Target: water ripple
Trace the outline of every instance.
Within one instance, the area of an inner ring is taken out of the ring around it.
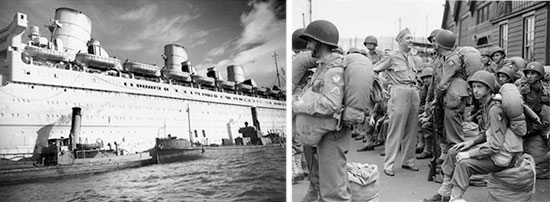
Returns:
[[[5,201],[266,201],[285,201],[285,153],[283,148],[275,147],[251,150],[230,150],[226,152],[217,152],[209,153],[207,157],[192,161],[150,166],[99,174],[95,174],[31,183],[0,187],[0,200]]]

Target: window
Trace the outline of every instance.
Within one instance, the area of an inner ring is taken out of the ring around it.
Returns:
[[[506,51],[507,51],[508,39],[508,24],[502,24],[500,25],[499,34],[500,37],[499,42],[499,46],[501,47]]]
[[[526,61],[530,61],[533,59],[534,45],[534,35],[535,23],[534,16],[531,16],[524,18],[524,23],[523,27],[524,27],[523,48],[523,57]]]
[[[489,4],[486,5],[477,10],[477,19],[476,24],[480,24],[481,23],[489,20]]]

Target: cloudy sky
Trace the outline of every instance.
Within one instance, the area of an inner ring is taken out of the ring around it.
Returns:
[[[164,45],[174,43],[184,46],[188,51],[190,60],[199,72],[205,75],[206,68],[213,66],[226,78],[226,66],[231,65],[243,65],[248,78],[252,78],[261,86],[272,87],[276,82],[275,67],[273,53],[277,53],[277,61],[280,69],[285,67],[285,39],[286,23],[285,2],[280,0],[198,0],[194,1],[168,0],[46,0],[0,0],[0,28],[4,27],[11,22],[16,12],[22,12],[28,15],[29,26],[36,25],[40,27],[41,34],[49,39],[50,33],[44,26],[51,24],[50,19],[54,17],[55,9],[61,7],[69,7],[83,12],[92,20],[92,37],[100,41],[102,46],[109,54],[122,60],[126,59],[163,66],[162,54]]]
[[[362,42],[367,35],[373,35],[379,38],[386,37],[393,38],[399,31],[399,18],[401,18],[401,29],[408,27],[415,38],[419,39],[426,36],[434,29],[441,27],[444,8],[445,0],[312,0],[311,8],[312,12],[312,20],[324,19],[333,22],[339,30],[341,46],[349,47],[349,40],[357,37],[358,43],[363,49]],[[302,14],[304,13],[306,24],[310,6],[309,8],[308,0],[292,0],[292,31],[304,26]]]

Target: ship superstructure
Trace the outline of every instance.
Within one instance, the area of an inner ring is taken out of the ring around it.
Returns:
[[[164,67],[128,60],[123,62],[118,59],[110,57],[97,40],[91,38],[91,20],[84,14],[71,8],[57,8],[54,22],[49,28],[52,33],[51,39],[40,36],[37,25],[29,27],[26,13],[17,13],[12,23],[0,31],[0,158],[13,159],[32,156],[45,146],[50,138],[69,137],[71,121],[71,108],[79,106],[82,110],[82,123],[80,137],[76,141],[80,143],[103,142],[104,145],[117,145],[130,153],[142,151],[153,148],[155,144],[155,138],[170,135],[189,138],[191,142],[205,144],[221,144],[223,139],[229,140],[238,135],[238,129],[246,122],[255,122],[263,132],[281,133],[285,132],[285,92],[278,89],[256,88],[244,79],[244,72],[241,66],[228,66],[229,81],[221,80],[214,68],[209,70],[207,76],[201,76],[194,73],[187,57],[187,51],[182,45],[170,44],[164,47]],[[23,35],[28,27],[28,36]]]

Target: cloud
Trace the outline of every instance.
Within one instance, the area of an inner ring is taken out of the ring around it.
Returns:
[[[223,68],[229,65],[241,65],[246,66],[246,74],[251,75],[263,72],[268,73],[269,70],[265,70],[266,61],[272,65],[274,59],[271,57],[275,51],[279,51],[279,59],[284,59],[285,49],[285,43],[286,25],[285,21],[280,18],[276,17],[276,12],[273,8],[273,4],[279,1],[256,1],[251,3],[252,11],[241,14],[241,22],[243,29],[239,39],[235,43],[236,46],[230,51],[234,51],[228,59],[220,61],[215,65],[218,69]],[[213,56],[221,52],[222,48],[227,46],[223,46],[212,50],[209,54]],[[264,62],[255,62],[260,60]]]
[[[209,31],[201,30],[196,31],[185,26],[190,21],[199,18],[200,14],[178,14],[174,16],[163,16],[160,14],[155,14],[159,7],[156,5],[145,5],[138,9],[125,13],[119,17],[119,23],[124,24],[125,27],[132,27],[132,30],[119,30],[122,32],[127,33],[129,40],[117,45],[113,47],[118,50],[129,51],[136,51],[145,49],[152,53],[157,50],[148,47],[157,46],[160,44],[167,44],[176,43],[186,37],[193,40],[192,46],[196,46],[207,42],[199,38],[203,38],[209,34]]]
[[[126,12],[121,15],[119,15],[119,18],[123,20],[144,20],[148,21],[153,17],[154,17],[158,8],[158,5],[154,4],[149,4],[151,5],[146,5],[134,10]]]

